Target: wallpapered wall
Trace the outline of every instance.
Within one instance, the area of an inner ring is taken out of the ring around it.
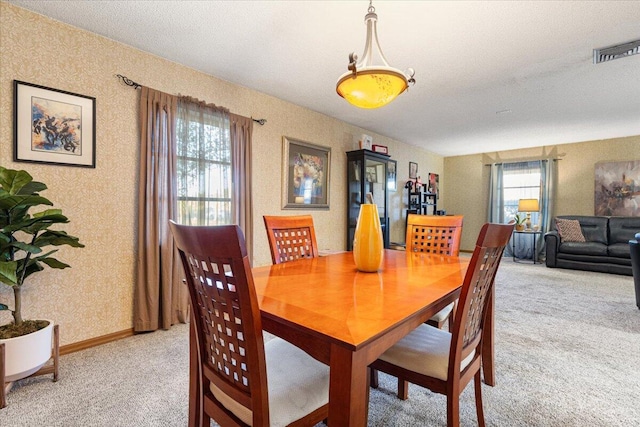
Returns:
[[[482,225],[486,220],[487,214],[489,179],[489,167],[484,165],[504,161],[516,161],[549,157],[562,159],[557,162],[557,194],[555,215],[594,215],[594,203],[595,163],[606,161],[640,160],[640,135],[622,138],[564,144],[551,147],[543,147],[464,156],[448,157],[444,160],[445,174],[448,178],[444,185],[443,192],[451,197],[446,201],[449,209],[465,216],[461,246],[461,250],[473,250],[476,238]]]
[[[254,197],[254,265],[270,264],[270,256],[261,215],[278,215],[302,213],[281,209],[281,159],[282,137],[287,136],[332,148],[330,211],[303,211],[314,215],[320,249],[345,249],[346,218],[345,151],[356,149],[361,133],[371,134],[375,143],[388,146],[393,159],[398,161],[398,191],[391,195],[392,241],[404,241],[404,220],[402,216],[405,200],[402,189],[408,174],[408,161],[418,162],[421,173],[433,172],[441,175],[441,185],[445,183],[443,158],[433,154],[249,89],[229,83],[85,31],[52,20],[0,1],[0,164],[6,167],[25,170],[50,187],[45,193],[72,221],[63,229],[79,238],[87,246],[83,249],[61,248],[59,258],[72,265],[72,269],[48,271],[33,278],[24,288],[24,316],[28,318],[49,318],[61,325],[61,341],[63,345],[132,328],[132,299],[136,253],[138,156],[138,92],[122,84],[114,75],[121,74],[147,86],[170,93],[188,95],[229,108],[234,113],[269,120],[265,126],[256,125],[253,139]],[[13,79],[95,97],[97,98],[96,136],[97,168],[91,169],[13,162]],[[0,291],[0,301],[8,303],[11,294],[4,285]],[[0,324],[8,323],[9,317],[4,313],[0,318]]]

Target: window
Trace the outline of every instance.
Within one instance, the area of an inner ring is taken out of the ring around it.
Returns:
[[[518,212],[518,201],[521,199],[536,199],[540,200],[542,176],[541,161],[531,161],[529,162],[505,163],[502,170],[503,200],[504,217],[507,221],[512,219]],[[539,224],[539,212],[531,212],[531,224]]]
[[[207,106],[200,103],[180,102],[178,106],[178,118],[176,124],[177,156],[177,219],[179,223],[190,225],[223,225],[232,223],[232,172],[229,115],[212,106]]]

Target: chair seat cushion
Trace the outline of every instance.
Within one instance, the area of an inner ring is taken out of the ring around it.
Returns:
[[[448,376],[448,366],[451,347],[451,333],[425,324],[422,324],[382,354],[379,359],[411,371],[446,381]],[[473,352],[461,362],[461,371],[473,360]]]
[[[314,359],[305,352],[297,347],[280,338],[274,338],[265,343],[265,353],[269,399],[270,426],[285,426],[301,418],[328,403],[329,383],[329,367]],[[211,391],[218,401],[248,425],[252,425],[252,412],[232,399],[211,382]]]
[[[447,319],[448,317],[451,313],[454,307],[455,303],[451,303],[438,312],[433,316],[429,319],[431,320],[440,323]]]

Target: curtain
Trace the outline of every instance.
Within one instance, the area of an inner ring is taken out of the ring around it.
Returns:
[[[491,164],[490,181],[488,214],[488,222],[501,224],[505,222],[504,215],[504,201],[502,188],[503,168],[503,164]]]
[[[542,234],[538,238],[537,246],[538,260],[545,252],[545,248],[544,233],[550,231],[553,217],[556,190],[557,168],[557,160],[551,159],[541,161],[541,196],[540,211],[541,217],[540,222]]]
[[[253,258],[253,220],[252,191],[251,193],[252,183],[251,179],[252,173],[252,142],[253,120],[250,118],[239,116],[234,114],[230,114],[230,132],[232,151],[233,193],[234,201],[232,204],[232,216],[234,220],[242,229],[245,235],[248,256],[251,261]]]
[[[182,266],[173,242],[173,237],[169,229],[169,220],[175,218],[176,200],[175,116],[177,105],[177,97],[142,86],[140,101],[140,124],[141,132],[138,223],[138,245],[137,278],[134,295],[134,330],[138,332],[155,330],[160,328],[169,329],[172,324],[188,322],[188,290],[182,283]]]

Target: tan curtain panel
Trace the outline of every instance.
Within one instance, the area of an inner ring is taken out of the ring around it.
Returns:
[[[230,114],[230,123],[231,129],[230,133],[232,150],[233,190],[234,203],[232,203],[234,221],[241,227],[244,232],[249,259],[253,260],[253,227],[252,184],[251,180],[252,172],[252,163],[251,165],[252,154],[251,144],[252,139],[253,121],[251,118]]]
[[[160,329],[169,329],[171,325],[179,322],[186,323],[189,317],[188,291],[181,281],[182,269],[181,262],[174,247],[173,238],[169,229],[169,219],[175,218],[176,204],[176,194],[175,117],[178,97],[148,88],[142,87],[140,102],[140,124],[141,130],[139,202],[138,223],[138,251],[137,278],[134,299],[134,330],[139,332]]]

